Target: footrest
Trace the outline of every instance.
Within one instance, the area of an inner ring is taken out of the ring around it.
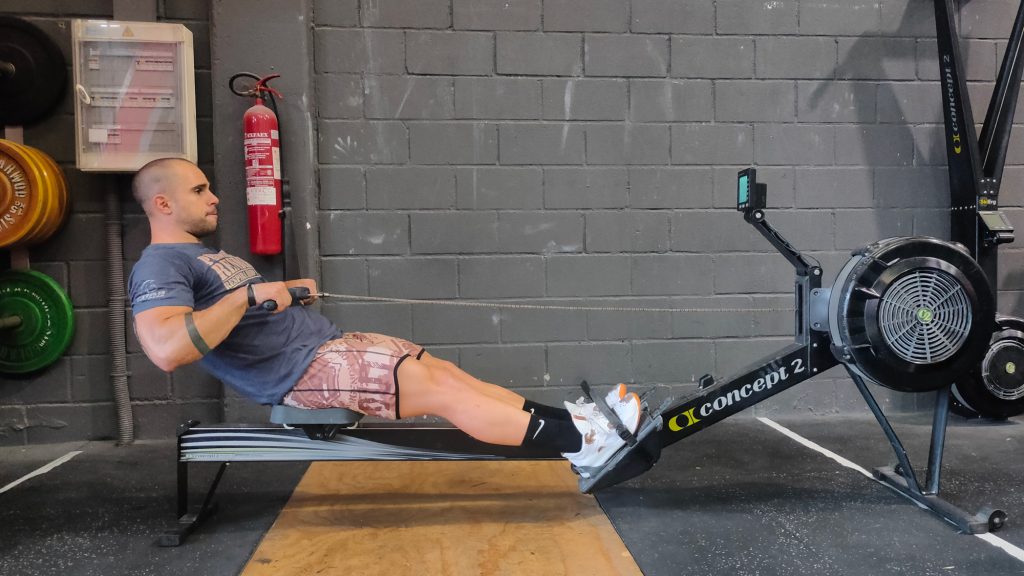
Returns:
[[[333,424],[344,425],[356,423],[363,417],[361,413],[342,408],[308,409],[282,405],[274,405],[271,412],[270,419],[271,423],[290,425],[322,424],[329,425]]]
[[[635,445],[625,445],[602,467],[589,471],[590,478],[579,478],[579,488],[582,493],[590,493],[626,481],[647,471],[659,460],[662,446],[659,432],[663,426],[663,420],[660,414],[654,415],[646,414],[635,436],[637,440]]]
[[[585,380],[580,383],[584,396],[588,401],[593,403],[609,422],[618,436],[624,440],[630,448],[638,442],[636,436],[629,431],[615,412],[605,401],[602,396],[593,396],[588,383]]]

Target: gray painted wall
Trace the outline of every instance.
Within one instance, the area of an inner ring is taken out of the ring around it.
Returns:
[[[754,164],[769,188],[770,220],[793,244],[823,262],[828,284],[854,248],[886,236],[918,234],[948,237],[946,176],[932,10],[930,0],[812,0],[684,2],[665,0],[315,0],[303,3],[165,0],[164,17],[184,20],[196,35],[202,135],[201,152],[225,204],[241,206],[237,124],[247,104],[225,93],[227,76],[239,70],[283,73],[276,86],[286,91],[286,166],[299,213],[301,259],[291,268],[318,278],[329,292],[403,298],[504,300],[513,303],[706,309],[710,312],[644,313],[545,311],[329,301],[321,309],[344,329],[383,332],[412,339],[479,376],[546,402],[572,397],[581,377],[597,383],[624,381],[655,385],[659,396],[685,393],[704,372],[723,376],[787,343],[792,312],[742,312],[738,309],[792,307],[789,266],[732,210],[735,170]],[[34,262],[70,287],[82,329],[68,357],[32,381],[0,381],[0,444],[110,436],[115,425],[106,382],[100,185],[71,168],[70,106],[62,114],[26,132],[27,141],[59,157],[76,186],[73,220],[59,236],[32,254]],[[191,369],[167,378],[148,365],[133,342],[132,385],[140,436],[168,436],[181,418],[221,416],[220,388]],[[975,115],[982,118],[1015,9],[1015,2],[992,0],[962,6],[961,29]],[[837,368],[756,408],[750,413],[840,415],[863,411],[857,391]],[[6,10],[29,14],[67,44],[64,5],[101,17],[109,2],[12,2]],[[1015,131],[1001,197],[1010,219],[1023,230],[1024,131]],[[1024,252],[1012,246],[1001,251],[1000,312],[1021,315]],[[223,248],[244,254],[244,218],[225,219],[219,239]],[[879,392],[886,405],[895,410],[924,410],[930,398]],[[146,241],[145,226],[135,211],[128,219],[129,261]],[[227,419],[259,419],[264,412],[227,394]],[[256,262],[267,275],[279,274],[280,260]]]
[[[676,307],[714,309],[791,307],[792,269],[733,209],[736,169],[755,164],[769,188],[772,221],[797,247],[823,262],[828,284],[854,248],[886,236],[916,234],[948,236],[948,205],[932,1],[816,0],[684,2],[660,0],[538,0],[515,2],[467,0],[319,0],[314,9],[315,65],[319,109],[320,231],[323,283],[330,291],[386,297],[491,299],[559,305]],[[380,331],[411,338],[484,378],[549,401],[574,396],[577,381],[654,383],[662,394],[684,393],[704,372],[723,377],[784,344],[793,327],[790,312],[625,313],[499,310],[442,306],[329,302],[324,310],[346,329]],[[1015,8],[1012,2],[975,2],[963,6],[962,25],[973,101],[982,116]],[[862,409],[857,392],[839,369],[755,409],[759,413],[840,414]],[[1020,252],[1004,249],[1001,311],[1020,313]],[[929,398],[881,393],[890,407],[906,410],[925,408]],[[1021,170],[1010,167],[1003,203],[1019,207]],[[1023,150],[1014,142],[1009,164],[1020,165]]]

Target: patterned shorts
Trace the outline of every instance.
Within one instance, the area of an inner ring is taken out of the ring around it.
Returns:
[[[289,393],[284,396],[282,404],[302,408],[329,408],[342,407],[372,416],[393,419],[400,418],[399,408],[397,371],[400,364],[410,356],[419,359],[425,351],[422,347],[402,339],[373,333],[347,332],[340,338],[326,342],[317,351],[313,361]]]

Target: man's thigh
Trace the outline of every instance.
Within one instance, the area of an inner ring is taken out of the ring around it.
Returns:
[[[311,364],[293,388],[282,400],[283,404],[304,408],[322,408],[343,407],[372,416],[394,419],[401,417],[398,395],[399,388],[398,369],[410,357],[419,358],[425,353],[422,347],[402,339],[378,334],[352,332],[322,345]]]

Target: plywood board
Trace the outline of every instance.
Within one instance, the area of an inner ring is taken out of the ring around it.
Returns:
[[[576,480],[565,461],[421,462],[314,462],[243,571],[243,575],[332,574],[388,575],[398,574],[478,576],[505,575],[555,576],[560,575],[617,576],[642,574],[594,498],[578,492]]]

